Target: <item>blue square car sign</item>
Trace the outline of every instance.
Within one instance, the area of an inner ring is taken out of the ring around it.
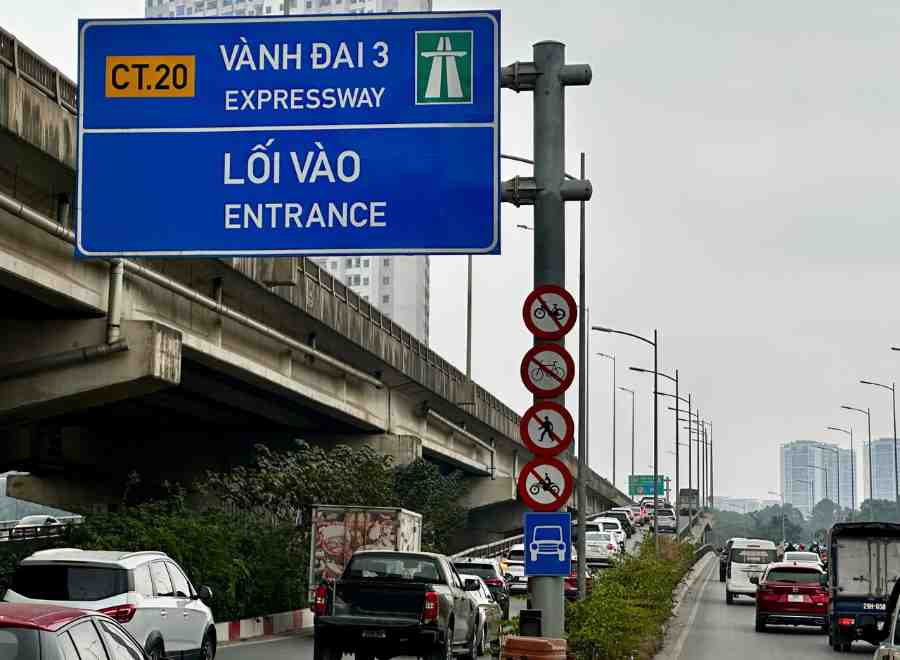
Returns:
[[[571,515],[567,513],[534,513],[525,513],[524,520],[524,534],[525,574],[529,576],[569,576],[571,572],[572,545],[571,540]]]

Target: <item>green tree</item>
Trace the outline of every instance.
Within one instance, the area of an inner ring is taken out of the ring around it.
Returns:
[[[887,522],[900,522],[900,518],[896,503],[890,500],[866,499],[861,503],[859,512],[854,515],[854,520],[864,521]]]

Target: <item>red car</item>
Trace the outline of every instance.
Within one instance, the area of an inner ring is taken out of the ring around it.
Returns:
[[[750,581],[759,585],[756,597],[756,632],[765,632],[767,625],[811,626],[820,627],[823,632],[828,632],[828,620],[827,616],[829,597],[827,586],[827,576],[823,570],[815,565],[795,562],[779,562],[770,564],[761,578],[752,577]]]
[[[126,658],[136,660],[148,660],[145,652],[129,633],[111,618],[98,612],[91,612],[51,605],[13,604],[0,603],[0,657],[4,660],[62,660],[72,658]]]

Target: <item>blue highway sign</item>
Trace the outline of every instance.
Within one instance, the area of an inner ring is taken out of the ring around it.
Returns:
[[[571,538],[571,515],[567,513],[543,513],[532,512],[524,514],[524,534],[525,576],[569,576],[571,572],[572,545]]]
[[[240,256],[255,255],[499,253],[500,243],[499,204],[499,11],[416,14],[139,20],[84,20],[79,23],[79,114],[77,252],[84,256]]]

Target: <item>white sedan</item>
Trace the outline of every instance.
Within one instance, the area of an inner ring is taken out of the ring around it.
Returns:
[[[785,553],[782,561],[789,562],[794,562],[802,564],[806,564],[815,565],[821,567],[822,564],[820,556],[815,552],[799,551],[789,551]]]
[[[603,564],[609,564],[620,555],[620,547],[613,533],[611,532],[587,532],[585,539],[585,549],[586,561],[588,565]]]

